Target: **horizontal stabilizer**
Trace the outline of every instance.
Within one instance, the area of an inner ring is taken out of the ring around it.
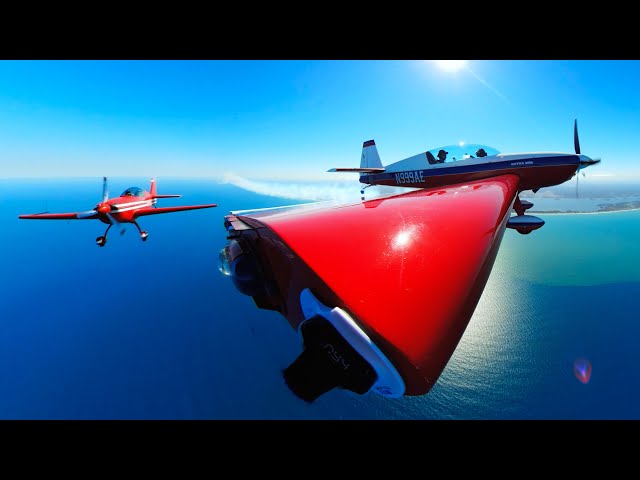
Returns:
[[[381,173],[385,171],[385,168],[333,168],[327,171],[330,172],[346,172],[367,173]]]

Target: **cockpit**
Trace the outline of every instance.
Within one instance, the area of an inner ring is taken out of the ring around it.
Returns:
[[[492,157],[499,154],[499,151],[489,146],[478,144],[468,144],[462,143],[460,144],[450,145],[429,150],[425,153],[430,164],[435,164],[448,163],[463,160],[477,158]]]
[[[121,194],[121,196],[126,197],[143,197],[148,193],[144,190],[138,187],[131,187],[127,189]]]

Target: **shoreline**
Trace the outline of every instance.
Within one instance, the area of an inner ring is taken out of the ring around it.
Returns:
[[[592,214],[611,214],[616,213],[636,211],[640,211],[640,207],[634,207],[630,208],[625,208],[608,210],[588,211],[580,212],[582,211],[531,211],[527,213],[539,215],[569,215]]]

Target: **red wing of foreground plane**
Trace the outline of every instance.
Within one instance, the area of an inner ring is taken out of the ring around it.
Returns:
[[[339,168],[331,171],[358,172],[365,189],[371,185],[405,186],[422,189],[404,194],[348,205],[237,212],[225,217],[229,243],[220,254],[220,269],[231,277],[238,291],[253,297],[257,307],[279,311],[302,336],[304,351],[284,372],[285,381],[294,393],[308,402],[337,386],[361,394],[371,391],[390,397],[425,394],[432,388],[454,351],[474,311],[492,268],[506,227],[526,235],[544,225],[544,220],[524,213],[534,204],[519,198],[519,192],[565,183],[584,169],[601,161],[581,154],[576,120],[574,124],[574,153],[534,153],[502,154],[487,146],[462,144],[433,149],[383,167],[374,140],[364,141],[359,168]]]
[[[225,218],[229,242],[220,254],[221,270],[231,277],[238,291],[253,297],[257,307],[279,311],[303,338],[303,353],[283,372],[286,383],[297,396],[309,402],[335,387],[362,394],[372,391],[387,397],[425,394],[432,388],[454,351],[475,309],[490,273],[518,191],[518,176],[503,175],[497,177],[444,188],[426,189],[355,204],[331,207],[232,213]]]
[[[118,197],[108,199],[107,179],[103,176],[103,192],[102,201],[95,206],[93,210],[83,212],[65,213],[56,213],[52,214],[46,213],[20,215],[19,219],[76,220],[87,220],[96,219],[108,225],[104,235],[97,237],[96,242],[100,247],[104,247],[107,241],[107,234],[110,228],[115,225],[120,228],[120,234],[124,233],[123,223],[133,223],[137,228],[143,241],[147,240],[149,232],[141,230],[136,220],[140,216],[159,214],[181,211],[216,207],[216,204],[210,204],[186,206],[166,207],[160,208],[156,207],[157,199],[162,198],[178,198],[182,195],[157,195],[155,179],[151,179],[150,191],[148,192],[138,187],[131,187],[127,189]]]

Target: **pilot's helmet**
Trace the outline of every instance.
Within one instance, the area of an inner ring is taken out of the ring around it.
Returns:
[[[487,155],[486,151],[482,148],[481,148],[477,150],[476,155],[478,157],[483,157],[487,156]]]
[[[440,149],[437,155],[437,157],[440,159],[445,158],[446,156],[449,152],[444,151],[446,150]]]

